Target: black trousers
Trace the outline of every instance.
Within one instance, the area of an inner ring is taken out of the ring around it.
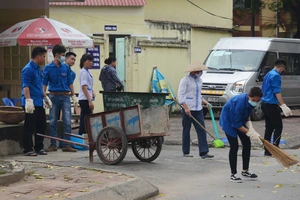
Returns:
[[[229,161],[231,170],[231,174],[236,174],[237,172],[237,155],[239,146],[238,145],[238,138],[233,137],[227,134],[226,134],[228,141],[230,145],[229,157]],[[238,131],[238,136],[240,139],[243,147],[242,151],[243,169],[244,170],[248,170],[249,168],[250,157],[251,147],[251,143],[250,139],[246,134],[239,132]]]
[[[265,132],[264,139],[270,142],[273,132],[274,132],[273,140],[273,144],[278,147],[280,143],[281,136],[283,128],[282,120],[281,111],[280,107],[276,104],[274,104],[262,103],[262,109],[265,115]],[[270,155],[270,154],[266,148],[265,151],[265,155]]]
[[[25,113],[24,131],[23,140],[24,153],[28,152],[33,151],[33,143],[32,136],[34,135],[35,140],[35,144],[34,149],[37,152],[43,149],[44,148],[44,144],[43,143],[44,137],[43,137],[36,135],[36,133],[45,134],[46,124],[46,117],[44,108],[36,106],[34,111],[35,112],[31,114]]]
[[[91,114],[92,114],[92,110],[90,110],[88,100],[79,100],[79,104],[81,109],[80,117],[80,121],[79,134],[81,135],[85,133],[86,133],[85,124],[84,120],[86,115]]]

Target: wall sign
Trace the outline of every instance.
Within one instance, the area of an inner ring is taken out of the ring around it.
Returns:
[[[105,25],[104,28],[105,31],[117,31],[117,26],[115,25]]]
[[[141,47],[134,47],[134,53],[141,53],[142,50]]]
[[[94,48],[88,48],[86,49],[86,53],[91,54],[93,57],[93,65],[91,69],[100,69],[100,47],[99,45],[95,45]]]

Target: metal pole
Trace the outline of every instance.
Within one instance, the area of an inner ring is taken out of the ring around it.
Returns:
[[[254,0],[251,0],[251,37],[255,37],[255,20],[254,5]]]
[[[276,0],[276,36],[278,39],[279,35],[279,19],[278,4],[278,0]]]

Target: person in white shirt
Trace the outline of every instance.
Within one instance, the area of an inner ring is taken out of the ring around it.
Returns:
[[[213,155],[208,154],[209,151],[207,141],[206,132],[189,116],[192,116],[198,121],[205,127],[202,103],[206,105],[210,110],[210,104],[203,98],[201,94],[202,84],[202,79],[200,78],[204,70],[209,69],[200,62],[194,62],[190,65],[186,71],[190,74],[181,79],[178,91],[178,99],[183,108],[181,112],[182,118],[182,124],[183,128],[182,135],[182,146],[183,156],[188,157],[193,157],[190,153],[190,134],[191,124],[193,123],[197,133],[198,141],[199,156],[204,159],[207,158],[213,158]]]
[[[81,110],[80,117],[80,121],[79,134],[81,135],[86,133],[84,121],[85,116],[89,114],[91,114],[94,109],[94,105],[92,101],[94,100],[95,96],[95,94],[93,90],[93,78],[89,70],[92,67],[93,63],[93,59],[92,55],[88,54],[84,54],[81,59],[80,62],[80,66],[81,70],[79,76],[80,85],[79,98],[79,103]]]

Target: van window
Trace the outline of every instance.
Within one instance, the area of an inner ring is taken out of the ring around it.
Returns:
[[[273,68],[275,61],[276,63],[277,58],[277,54],[274,52],[267,52],[266,56],[265,57],[265,61],[263,63],[264,66],[262,67],[268,66],[272,68]]]
[[[211,69],[223,70],[242,71],[256,71],[260,65],[262,58],[263,60],[264,53],[263,51],[243,50],[215,50],[211,51],[205,63],[205,65]]]
[[[285,60],[287,63],[287,69],[285,73],[282,75],[300,75],[300,54],[286,53],[280,53],[279,56],[280,58]]]

